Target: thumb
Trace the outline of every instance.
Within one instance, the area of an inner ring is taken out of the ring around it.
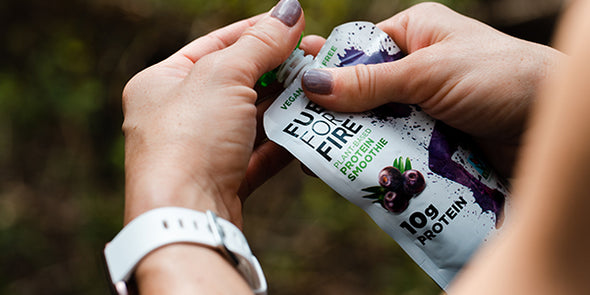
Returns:
[[[424,85],[423,80],[429,76],[424,70],[425,60],[417,58],[418,52],[396,61],[386,63],[365,65],[361,64],[349,67],[322,69],[310,69],[302,76],[302,85],[307,97],[313,101],[333,111],[346,112],[359,112],[369,110],[384,104],[392,102],[411,104],[420,104],[428,95],[418,85]]]
[[[268,14],[261,19],[253,26],[244,31],[238,40],[232,45],[223,51],[224,56],[224,60],[231,64],[228,70],[233,69],[235,74],[246,79],[247,85],[253,86],[259,77],[280,65],[290,55],[297,43],[304,28],[305,24],[300,3],[296,0],[281,0]]]

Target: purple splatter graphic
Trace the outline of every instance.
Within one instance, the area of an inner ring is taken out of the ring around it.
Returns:
[[[459,132],[441,122],[437,122],[433,131],[429,146],[429,166],[432,171],[441,176],[468,187],[473,193],[476,202],[481,208],[483,212],[493,212],[496,217],[496,228],[500,227],[502,222],[505,199],[505,195],[496,189],[492,189],[488,187],[465,170],[463,166],[453,161],[451,158],[454,153],[459,148],[460,136]]]
[[[343,55],[338,54],[339,60],[340,58],[340,63],[335,66],[339,67],[352,66],[360,64],[374,64],[394,61],[400,59],[405,55],[401,51],[393,55],[389,55],[387,51],[382,49],[381,50],[370,55],[367,55],[364,51],[353,48],[348,48],[350,49],[345,49],[345,54]]]
[[[466,187],[472,191],[476,202],[483,212],[491,212],[495,214],[496,218],[496,228],[500,227],[502,223],[505,199],[505,195],[497,189],[491,189],[470,173],[461,165],[452,160],[452,156],[459,148],[459,143],[467,140],[460,132],[437,120],[428,147],[429,167],[432,172],[436,174]],[[399,104],[390,104],[373,110],[369,113],[368,117],[374,119],[374,122],[385,122],[393,119],[410,117],[412,110],[409,105]]]
[[[406,118],[410,116],[412,112],[412,109],[410,105],[398,103],[390,103],[376,108],[371,111],[371,112],[375,117],[381,120],[388,120],[400,118]]]

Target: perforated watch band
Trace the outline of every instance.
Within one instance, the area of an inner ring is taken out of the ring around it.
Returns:
[[[165,245],[184,242],[206,245],[218,249],[239,271],[251,287],[255,294],[266,294],[267,285],[263,272],[257,259],[252,253],[242,232],[230,222],[218,217],[211,210],[205,213],[184,208],[172,207],[164,207],[149,211],[139,216],[132,221],[109,243],[105,246],[104,254],[109,273],[109,277],[117,293],[121,295],[127,294],[126,283],[130,278],[140,260],[154,250]]]

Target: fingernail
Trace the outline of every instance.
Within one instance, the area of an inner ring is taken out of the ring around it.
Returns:
[[[325,70],[311,69],[304,73],[302,80],[303,85],[305,89],[311,92],[319,94],[331,94],[333,85],[333,80],[332,76],[330,72]]]
[[[300,3],[296,0],[281,0],[275,7],[272,11],[271,16],[272,16],[278,19],[288,26],[291,27],[298,21],[301,15],[302,11]]]

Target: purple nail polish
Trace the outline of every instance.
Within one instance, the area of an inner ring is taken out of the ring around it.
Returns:
[[[331,94],[333,85],[333,80],[332,76],[330,72],[326,70],[310,69],[303,75],[302,80],[303,85],[305,89],[311,92],[319,94]]]
[[[296,0],[281,0],[275,7],[272,11],[271,16],[272,16],[278,19],[288,26],[291,27],[298,21],[301,15],[302,11],[300,3]]]

